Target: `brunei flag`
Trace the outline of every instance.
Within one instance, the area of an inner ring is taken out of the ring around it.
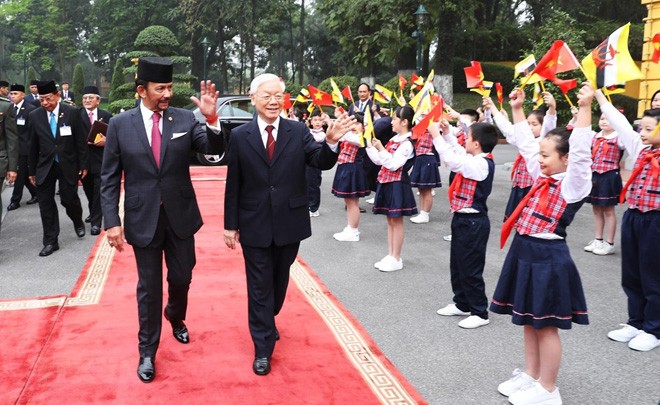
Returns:
[[[521,82],[525,82],[530,84],[535,83],[543,79],[539,75],[535,74],[528,78],[527,78],[537,66],[536,60],[534,55],[530,54],[521,61],[514,66],[514,79],[521,75],[522,75]]]
[[[602,88],[602,90],[605,95],[609,95],[623,93],[626,91],[625,86],[625,82],[624,84],[620,84],[609,86]]]
[[[331,78],[330,81],[331,86],[332,90],[332,98],[335,103],[344,103],[344,99],[342,94],[338,86],[335,81]]]
[[[375,132],[372,118],[370,109],[365,109],[364,114],[364,131],[361,138],[360,137],[360,142],[362,147],[366,146],[366,140],[368,139],[370,140],[375,136]]]
[[[630,22],[614,32],[589,54],[582,61],[582,66],[588,80],[598,89],[606,87],[613,86],[641,78],[642,74],[629,53],[628,46],[628,41]]]
[[[297,102],[305,103],[311,101],[310,98],[309,92],[307,89],[303,88],[302,87],[297,96],[296,99]]]
[[[469,90],[479,94],[483,97],[489,97],[490,95],[491,90],[494,84],[493,82],[489,81],[483,81],[481,87],[473,88]]]
[[[534,89],[532,101],[534,102],[534,108],[537,109],[544,103],[544,101],[541,87],[539,83],[535,83],[534,85]]]
[[[378,102],[382,104],[388,104],[390,103],[392,98],[393,92],[381,85],[377,84],[374,87],[374,99]]]

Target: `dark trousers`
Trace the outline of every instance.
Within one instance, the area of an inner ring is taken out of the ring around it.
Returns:
[[[300,243],[296,242],[285,246],[277,246],[273,244],[266,248],[253,247],[242,245],[246,269],[248,293],[248,315],[249,327],[255,349],[255,357],[271,357],[275,344],[275,316],[279,314],[284,302],[288,285],[290,268],[296,257]]]
[[[490,224],[488,216],[481,213],[477,214],[470,214],[454,213],[451,225],[452,237],[450,252],[450,265],[451,283],[454,296],[453,300],[459,309],[488,320],[487,307],[488,303],[485,291],[485,286],[483,275],[485,265],[486,251],[490,228]]]
[[[53,162],[50,171],[42,183],[37,185],[36,190],[38,199],[43,230],[43,244],[45,245],[57,243],[60,230],[58,210],[55,200],[55,184],[59,182],[60,200],[65,209],[67,215],[72,221],[75,227],[83,227],[81,202],[78,196],[78,190],[77,179],[71,184],[64,178],[59,163]]]
[[[98,173],[94,174],[88,173],[86,177],[82,181],[83,189],[88,201],[88,206],[91,222],[90,220],[91,226],[96,226],[101,227],[102,221],[102,214],[100,200],[100,187],[101,179]]]
[[[19,161],[18,172],[16,180],[14,186],[10,202],[13,203],[20,203],[23,195],[23,188],[26,187],[30,193],[32,197],[36,196],[36,187],[32,185],[28,178],[28,159],[27,155],[19,155]]]
[[[316,211],[319,209],[321,198],[321,193],[320,188],[322,181],[322,170],[317,168],[306,166],[306,178],[308,195],[309,203],[308,202],[309,211]]]
[[[142,248],[133,246],[138,272],[137,297],[139,322],[138,345],[139,352],[141,357],[154,357],[159,345],[162,323],[163,287],[163,253],[167,267],[168,301],[165,309],[171,320],[185,320],[186,316],[188,300],[188,293],[192,277],[192,271],[196,262],[194,236],[184,239],[178,238],[171,228],[165,212],[161,205],[157,228],[154,237],[150,244]]]
[[[660,338],[660,276],[656,253],[660,236],[660,211],[651,211],[643,213],[635,209],[628,209],[623,216],[621,227],[622,279],[622,286],[628,300],[629,325]]]

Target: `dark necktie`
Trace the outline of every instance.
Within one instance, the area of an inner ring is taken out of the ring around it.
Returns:
[[[544,215],[547,208],[548,197],[550,184],[555,182],[556,180],[550,177],[539,179],[535,184],[520,202],[512,213],[503,225],[501,233],[500,248],[502,249],[518,218],[527,204],[527,203],[540,189],[539,196],[540,208]]]
[[[156,112],[152,116],[153,125],[151,133],[152,137],[151,147],[154,158],[156,162],[157,167],[161,167],[160,166],[161,136],[161,132],[159,128],[159,122],[161,118],[160,114]]]
[[[18,117],[19,111],[19,110],[18,106],[15,106],[15,113],[16,117]]]
[[[264,129],[266,129],[268,136],[267,135],[266,149],[269,159],[272,160],[275,148],[275,143],[276,143],[272,133],[274,126],[270,125],[269,125]]]

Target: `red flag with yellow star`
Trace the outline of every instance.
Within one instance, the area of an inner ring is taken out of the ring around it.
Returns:
[[[440,97],[439,101],[429,113],[417,124],[413,127],[412,132],[411,139],[415,140],[419,138],[428,128],[433,122],[438,122],[442,118],[444,110],[444,99]]]
[[[466,76],[467,88],[474,88],[482,86],[483,84],[484,75],[479,61],[471,61],[471,66],[463,68]]]
[[[532,73],[536,73],[540,76],[549,80],[554,80],[556,74],[579,68],[580,64],[576,57],[570,49],[567,44],[560,40],[556,40],[553,44],[550,49],[538,63]]]
[[[333,106],[333,101],[332,96],[328,93],[322,91],[312,85],[308,85],[308,88],[310,95],[311,100],[313,104],[320,106],[326,105],[327,106]]]
[[[658,63],[660,60],[660,33],[656,33],[652,39],[653,53],[651,60],[654,63]]]

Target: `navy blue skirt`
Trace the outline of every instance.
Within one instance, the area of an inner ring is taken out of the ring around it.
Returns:
[[[433,155],[420,155],[416,157],[410,176],[411,186],[424,189],[429,188],[436,188],[442,186],[439,170],[436,157]]]
[[[620,172],[619,170],[613,170],[601,174],[594,172],[592,174],[592,189],[590,195],[584,200],[587,202],[599,206],[616,206],[619,202],[619,196],[623,187]]]
[[[512,315],[512,322],[517,325],[530,325],[536,329],[552,326],[562,329],[571,329],[573,323],[585,325],[589,324],[586,304],[580,276],[571,256],[565,240],[547,240],[526,236],[521,236],[517,232],[508,253],[491,302],[490,310],[495,313]]]
[[[380,182],[377,187],[374,204],[372,211],[375,214],[383,214],[389,217],[415,216],[418,212],[412,189],[409,183],[405,183],[401,181],[396,181],[382,184]]]
[[[504,218],[504,222],[505,222],[521,201],[527,193],[531,190],[532,186],[524,188],[516,187],[515,186],[511,188],[510,196],[505,209]]]
[[[340,198],[358,198],[368,196],[371,192],[368,186],[366,174],[361,164],[353,162],[355,163],[344,163],[337,166],[331,192],[336,196]]]

